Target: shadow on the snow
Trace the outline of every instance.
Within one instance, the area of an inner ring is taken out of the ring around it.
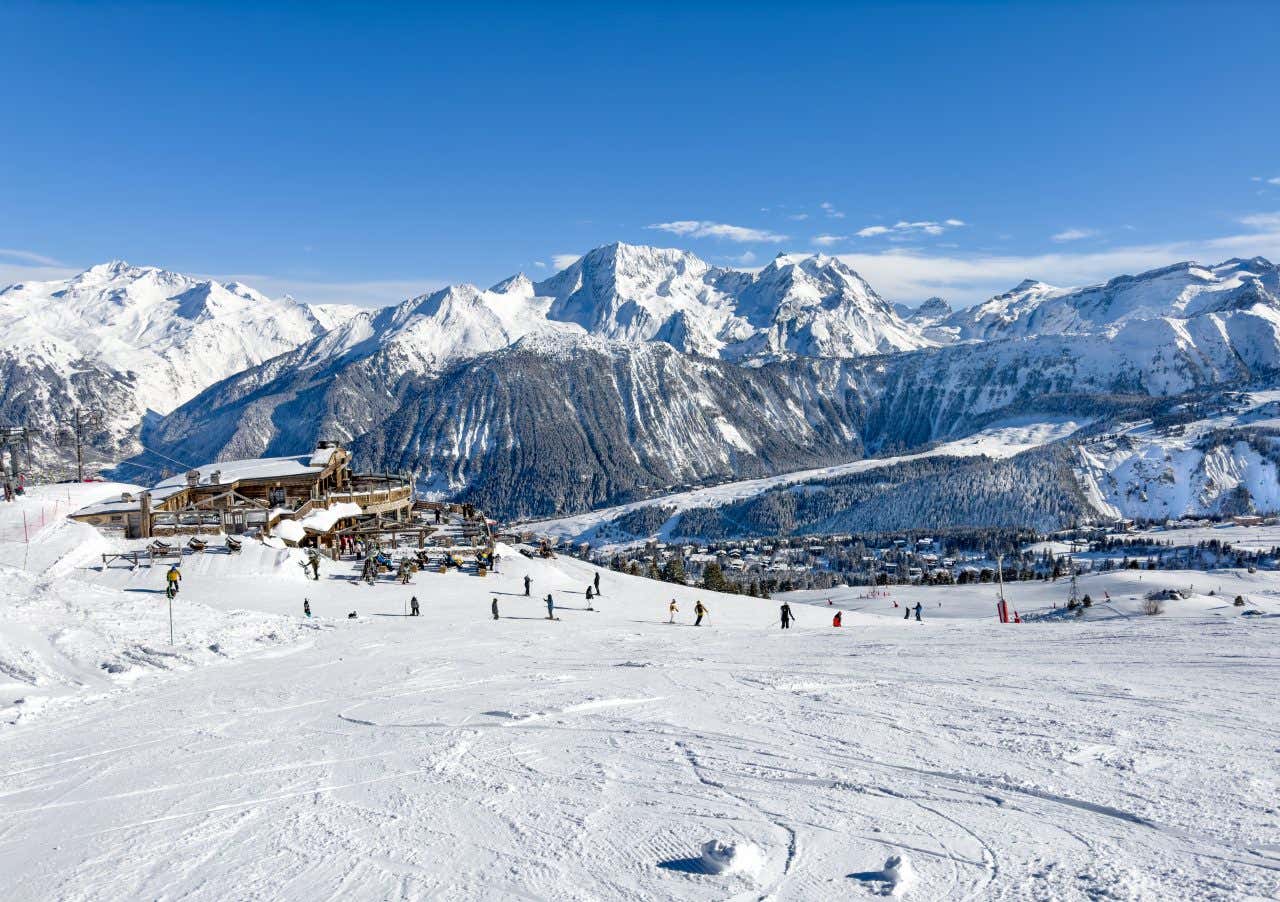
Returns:
[[[668,860],[658,863],[658,867],[687,874],[711,875],[713,872],[701,857]]]
[[[126,588],[122,591],[129,592],[155,594],[166,594],[166,589],[150,588]]]

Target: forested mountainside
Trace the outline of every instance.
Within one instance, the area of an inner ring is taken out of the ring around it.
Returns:
[[[909,527],[930,530],[972,526],[1023,526],[1048,531],[1095,517],[1098,513],[1074,478],[1074,453],[1066,446],[1054,445],[1022,453],[1010,459],[931,457],[832,479],[772,490],[740,503],[684,511],[669,534],[672,540],[718,540],[723,538],[894,531]]]

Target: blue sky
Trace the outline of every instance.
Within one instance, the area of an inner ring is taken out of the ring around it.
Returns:
[[[970,303],[1031,276],[1074,285],[1181,259],[1280,254],[1280,17],[1269,3],[1017,4],[674,4],[612,11],[604,4],[422,8],[415,5],[16,3],[1,6],[0,283],[59,275],[112,258],[244,280],[263,290],[318,301],[385,303],[455,280],[488,284],[521,269],[538,278],[585,249],[616,240],[687,248],[714,262],[758,267],[781,250],[838,252],[892,300],[918,300],[933,293]]]

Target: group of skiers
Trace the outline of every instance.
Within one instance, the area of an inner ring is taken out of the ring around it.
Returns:
[[[585,591],[588,611],[594,611],[593,600],[602,595],[600,588],[600,575],[597,571]],[[796,618],[788,602],[783,602],[779,609],[780,629],[790,629]],[[378,563],[374,555],[370,555],[364,562],[362,578],[372,582],[377,570]],[[169,571],[168,578],[170,598],[177,593],[181,575],[176,564]],[[710,610],[699,599],[694,606],[694,626],[701,626]],[[547,620],[558,620],[553,593],[547,593],[544,600]],[[916,621],[922,622],[923,603],[918,602],[913,606],[905,605],[904,618],[909,620],[914,612]],[[676,624],[676,616],[680,611],[676,599],[672,598],[668,605],[668,623]],[[420,606],[417,598],[413,595],[409,602],[409,616],[420,616]],[[317,579],[319,556],[312,551],[304,567],[312,567]],[[399,575],[403,584],[407,584],[413,569],[402,563]],[[494,620],[501,619],[498,598],[493,596],[491,603],[491,615]],[[524,597],[531,597],[532,577],[526,574],[523,578]],[[843,627],[843,611],[836,610],[832,619],[832,627]],[[304,598],[303,609],[305,617],[312,617],[309,600]]]

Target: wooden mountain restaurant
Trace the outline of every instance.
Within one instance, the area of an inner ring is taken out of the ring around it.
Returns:
[[[389,474],[353,474],[350,470],[350,452],[333,442],[320,442],[314,451],[294,456],[214,462],[164,480],[147,490],[91,505],[71,514],[72,518],[105,530],[121,530],[128,539],[179,534],[220,533],[237,535],[254,530],[268,537],[283,521],[292,521],[319,535],[329,534],[351,526],[360,517],[378,516],[382,521],[409,521],[413,512],[412,486],[408,477]],[[292,524],[281,532],[291,540],[301,531]]]

